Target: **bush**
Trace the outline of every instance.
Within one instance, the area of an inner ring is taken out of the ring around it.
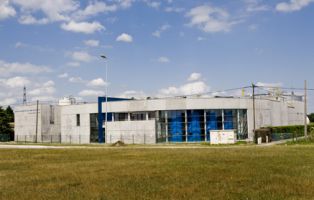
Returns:
[[[299,137],[303,137],[304,135],[304,126],[302,125],[295,125],[293,126],[283,126],[273,127],[269,127],[271,133],[271,137],[272,141],[276,141],[285,139],[289,139]],[[307,128],[308,128],[308,133],[314,132],[314,124],[309,124]]]

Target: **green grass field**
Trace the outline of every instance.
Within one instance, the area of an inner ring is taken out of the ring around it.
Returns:
[[[308,145],[300,146],[289,146],[224,148],[178,149],[141,149],[123,148],[44,150],[0,150],[0,199],[132,199],[275,199],[314,199],[314,145]]]

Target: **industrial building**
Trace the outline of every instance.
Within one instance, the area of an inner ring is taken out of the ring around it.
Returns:
[[[67,98],[60,100],[58,105],[50,105],[44,104],[16,106],[15,111],[15,141],[73,143],[78,144],[99,143],[113,143],[120,141],[130,144],[182,143],[187,142],[211,142],[210,132],[224,130],[233,132],[237,140],[253,140],[253,130],[261,127],[289,125],[300,125],[304,123],[303,98],[293,95],[283,97],[275,97],[270,95],[255,98],[255,109],[253,109],[252,97],[206,97],[196,96],[192,97],[150,98],[137,100],[133,99],[108,98],[107,106],[104,97],[98,97],[98,103],[75,103],[74,99]],[[105,113],[107,109],[107,123],[105,123]]]

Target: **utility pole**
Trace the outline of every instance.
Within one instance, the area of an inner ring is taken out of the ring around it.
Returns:
[[[103,132],[100,140],[100,143],[106,142],[106,137],[108,134],[107,121],[108,123],[108,60],[107,56],[103,55],[100,56],[100,57],[105,60],[105,80],[106,84],[105,91],[106,96],[105,97],[105,110],[106,108],[105,115],[105,137],[103,136]],[[99,122],[102,123],[104,122]]]
[[[305,80],[304,85],[304,135],[306,139],[308,137],[307,126],[307,80]]]
[[[37,137],[38,139],[38,119],[39,105],[39,101],[37,100],[36,115],[36,140],[35,140],[37,144],[38,140]]]
[[[26,105],[27,104],[26,93],[26,88],[24,85],[23,92],[23,105]]]
[[[253,132],[255,136],[256,124],[256,112],[255,97],[255,89],[256,85],[254,84],[252,84],[252,88],[253,92],[252,91],[253,106]]]

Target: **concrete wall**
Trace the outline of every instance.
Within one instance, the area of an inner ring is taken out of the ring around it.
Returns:
[[[45,140],[49,139],[49,135],[57,136],[61,134],[61,143],[82,143],[80,144],[90,143],[90,113],[98,113],[98,107],[96,102],[92,104],[87,104],[60,106],[55,106],[55,124],[50,124],[50,105],[39,105],[38,141]],[[108,102],[108,112],[127,112],[127,113],[139,111],[179,110],[218,109],[247,109],[248,117],[248,127],[249,139],[253,141],[253,106],[252,99],[246,98],[173,98],[171,99],[163,99],[141,100],[113,102]],[[297,101],[279,101],[271,99],[256,99],[256,128],[268,126],[297,125],[303,124],[303,102]],[[105,140],[112,143],[121,139],[122,134],[126,143],[133,143],[133,134],[135,138],[134,143],[144,143],[144,134],[149,136],[145,139],[145,143],[155,143],[156,139],[155,120],[145,121],[108,122],[108,133]],[[36,117],[36,105],[31,105],[27,106],[19,106],[15,108],[15,138],[20,140],[35,141]],[[76,115],[80,114],[80,126],[77,126]],[[103,112],[105,112],[105,103],[103,103]]]
[[[76,105],[62,106],[61,113],[61,142],[64,143],[69,143],[86,144],[90,143],[90,113],[92,107],[96,107],[97,109],[97,104],[84,104],[80,105]],[[77,122],[76,117],[77,114],[80,114],[80,126],[77,126]]]
[[[60,114],[61,108],[60,106],[42,105],[41,106],[41,117],[40,121],[41,125],[41,136],[38,141],[47,142],[60,142],[61,140],[61,124],[60,120],[61,120]],[[53,119],[51,122],[51,118]]]
[[[15,133],[15,141],[35,142],[36,140],[36,120],[37,106],[35,105],[31,105],[29,106],[21,106],[15,107],[15,112],[14,110],[15,116],[15,125],[14,129]],[[38,113],[38,118],[39,116],[38,123],[38,133],[42,132],[41,131],[40,114],[41,116],[41,109],[39,106]]]
[[[60,142],[61,131],[60,116],[60,110],[61,108],[57,106],[53,106],[54,112],[52,113],[51,112],[50,105],[38,105],[38,116],[37,135],[36,139],[36,123],[37,105],[26,105],[22,106],[15,107],[15,141],[34,142]],[[54,116],[54,123],[51,125],[50,120],[51,114],[55,115]]]
[[[129,101],[111,102],[108,103],[108,112],[127,112],[146,111],[169,110],[181,110],[214,109],[247,109],[248,113],[248,131],[249,139],[253,141],[253,130],[254,126],[253,119],[253,106],[252,99],[248,98],[173,98],[171,99],[162,99],[140,100]],[[256,99],[256,128],[271,126],[294,125],[303,124],[303,102],[295,101],[280,101],[270,98],[268,99]],[[96,103],[93,104],[88,104],[64,106],[62,109],[62,133],[67,135],[72,134],[78,135],[79,134],[89,135],[90,130],[89,127],[89,113],[98,113],[98,108]],[[123,126],[132,130],[132,125],[136,126],[137,122],[134,121],[130,122],[121,122],[122,125],[112,125],[119,122],[108,123],[108,131],[110,131],[111,126]],[[75,122],[76,114],[81,113],[81,120],[86,125],[81,125],[81,127],[76,127]],[[103,103],[103,112],[105,112],[105,103]],[[110,141],[109,137],[106,141]]]
[[[127,121],[113,122],[109,122],[107,123],[108,129],[106,136],[106,143],[114,143],[120,140],[121,141],[128,144],[155,144],[156,142],[156,130],[155,126],[156,126],[155,120],[150,120],[146,121]]]

